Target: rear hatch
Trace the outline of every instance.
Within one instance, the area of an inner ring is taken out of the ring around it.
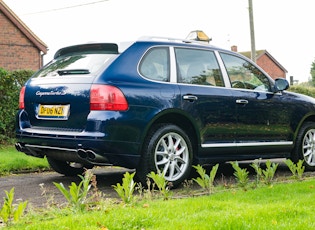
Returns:
[[[56,53],[53,61],[49,63],[32,77],[26,85],[24,96],[24,109],[28,115],[31,127],[37,129],[44,130],[67,131],[82,131],[85,127],[87,117],[90,111],[90,90],[95,78],[101,74],[106,68],[118,55],[118,48],[116,44],[87,44],[63,48]]]

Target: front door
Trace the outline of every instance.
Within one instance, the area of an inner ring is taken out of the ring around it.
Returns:
[[[290,120],[285,101],[281,93],[276,93],[272,92],[272,84],[269,78],[265,75],[256,67],[244,59],[229,54],[221,53],[221,56],[224,63],[231,82],[233,98],[236,105],[236,115],[237,123],[236,140],[239,151],[251,152],[254,148],[257,153],[257,146],[264,153],[268,154],[271,150],[277,152],[282,147],[290,144],[288,141],[292,132],[290,126]]]

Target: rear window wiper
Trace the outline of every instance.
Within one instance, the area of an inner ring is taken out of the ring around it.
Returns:
[[[90,74],[90,71],[87,69],[65,69],[63,70],[59,70],[57,71],[58,75],[68,75],[83,74]]]

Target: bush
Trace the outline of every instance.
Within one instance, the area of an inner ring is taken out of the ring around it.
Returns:
[[[1,68],[0,69],[0,144],[3,144],[7,142],[11,139],[15,137],[15,119],[16,113],[18,108],[19,94],[21,88],[27,80],[35,72],[29,70],[7,71]]]
[[[302,94],[313,97],[314,99],[315,97],[315,87],[305,86],[301,85],[297,85],[295,86],[290,86],[289,91],[297,93]]]

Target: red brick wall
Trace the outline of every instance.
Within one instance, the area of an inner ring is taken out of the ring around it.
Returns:
[[[256,61],[258,65],[274,79],[279,78],[284,78],[286,77],[286,73],[278,66],[265,54],[264,54],[257,60]]]
[[[34,44],[9,20],[0,10],[0,67],[10,71],[15,70],[19,70],[23,69],[28,70],[37,70],[42,66],[41,59],[40,50],[34,46]]]

